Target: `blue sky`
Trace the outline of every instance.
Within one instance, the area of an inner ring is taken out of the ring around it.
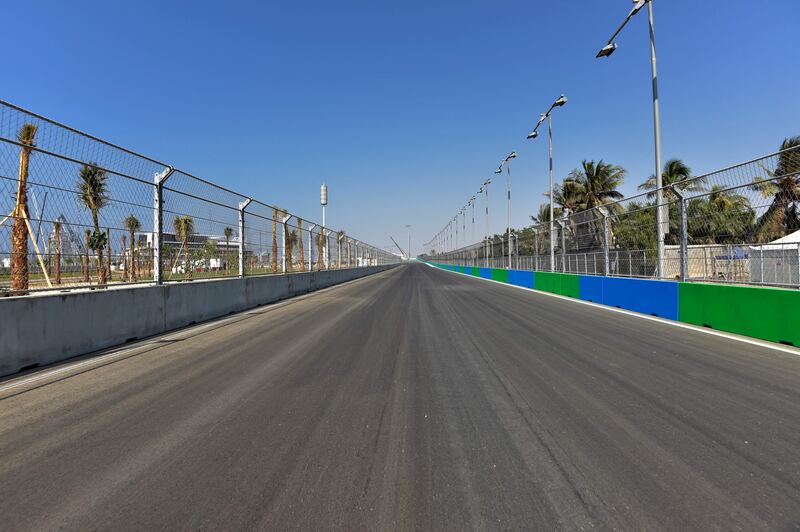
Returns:
[[[539,114],[563,91],[570,102],[554,116],[556,176],[561,179],[584,158],[608,160],[630,171],[623,191],[629,194],[653,171],[651,94],[646,16],[641,12],[618,38],[619,49],[611,59],[598,60],[593,57],[632,6],[628,0],[539,1],[327,1],[300,2],[13,1],[4,7],[6,53],[0,97],[312,219],[319,219],[318,190],[323,179],[330,187],[329,224],[376,245],[390,246],[389,234],[405,243],[405,224],[412,223],[415,253],[466,201],[512,149],[520,153],[512,168],[514,225],[522,225],[543,201],[547,183],[547,138],[524,141]],[[800,70],[796,66],[796,30],[800,17],[800,2],[793,0],[699,2],[695,0],[655,0],[664,159],[681,156],[697,174],[774,151],[785,136],[800,134]],[[492,231],[505,227],[504,184],[491,188]]]

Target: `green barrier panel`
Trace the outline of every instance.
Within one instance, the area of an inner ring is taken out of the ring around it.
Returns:
[[[475,267],[471,267],[469,273],[473,276],[479,276],[479,268]]]
[[[679,321],[776,342],[788,343],[800,347],[800,291],[787,289],[690,283],[679,283]]]
[[[574,274],[570,274],[547,272],[535,272],[535,289],[575,298],[580,299],[580,277]]]
[[[500,281],[508,284],[508,277],[509,271],[504,269],[491,268],[491,279],[496,281]]]

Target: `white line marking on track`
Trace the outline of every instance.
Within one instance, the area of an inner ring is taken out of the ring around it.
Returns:
[[[657,322],[702,333],[721,337],[736,341],[790,354],[800,357],[800,349],[767,341],[751,338],[744,336],[706,328],[655,316],[652,316],[614,307],[533,289],[512,284],[444,269],[425,263],[429,267],[439,270],[464,276],[468,278],[495,283],[504,286],[511,287],[539,294],[589,306],[634,317]]]

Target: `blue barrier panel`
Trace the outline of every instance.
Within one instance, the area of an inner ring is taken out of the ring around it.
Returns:
[[[534,272],[530,271],[516,270],[509,270],[509,283],[515,285],[530,288],[534,288],[535,283],[534,280],[535,277]]]
[[[678,320],[678,282],[640,279],[632,279],[609,277],[603,277],[603,304],[674,320]]]
[[[479,275],[481,278],[490,279],[492,278],[491,273],[491,268],[479,268]]]
[[[603,283],[604,277],[600,276],[596,276],[580,275],[580,299],[602,304],[603,302]]]

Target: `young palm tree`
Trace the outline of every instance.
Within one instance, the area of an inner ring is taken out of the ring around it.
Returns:
[[[83,265],[84,282],[90,282],[89,267],[89,253],[91,236],[91,232],[88,228],[85,231],[85,239]]]
[[[234,230],[230,227],[225,227],[223,233],[225,238],[226,244],[226,248],[225,269],[227,274],[229,272],[230,264],[230,248],[229,244]]]
[[[345,230],[340,230],[337,234],[337,268],[342,269],[342,242],[345,237]]]
[[[108,279],[109,281],[113,281],[113,276],[111,266],[112,259],[111,244],[111,240],[110,229],[107,228],[105,233],[106,237],[106,267]]]
[[[756,239],[760,242],[768,241],[784,236],[794,224],[796,217],[796,203],[800,201],[800,136],[785,139],[781,145],[778,163],[774,172],[765,169],[768,177],[760,177],[755,179],[751,188],[766,198],[773,198],[769,208],[757,219],[755,230]]]
[[[272,236],[271,259],[271,268],[273,273],[277,273],[278,269],[277,258],[278,247],[277,246],[277,227],[279,211],[278,207],[273,207],[272,222]]]
[[[324,247],[326,242],[326,238],[322,230],[321,230],[317,238],[317,252],[318,258],[317,263],[317,267],[319,271],[323,270],[325,267],[323,252],[324,252]]]
[[[691,174],[691,169],[680,159],[674,158],[666,161],[662,174],[662,187],[667,187],[671,185],[682,191],[689,192],[700,192],[705,190],[706,177],[693,178]],[[652,191],[647,198],[655,198],[657,185],[655,175],[651,175],[645,182],[638,186],[638,189],[644,191]],[[677,199],[669,188],[663,191],[667,200],[671,202]]]
[[[90,240],[90,248],[96,251],[98,263],[98,284],[103,286],[106,282],[106,273],[103,261],[103,249],[106,245],[107,235],[99,230],[99,210],[108,204],[107,173],[94,163],[83,164],[80,171],[77,186],[79,192],[78,201],[91,212],[94,231]]]
[[[24,124],[18,133],[18,140],[21,144],[19,161],[17,199],[13,213],[14,221],[12,232],[12,290],[27,290],[29,285],[28,254],[28,230],[26,220],[28,216],[27,193],[27,182],[29,171],[29,165],[32,149],[35,145],[34,141],[37,130],[37,126],[33,124]]]
[[[130,271],[131,265],[129,265],[126,254],[127,248],[127,238],[124,234],[121,237],[121,267],[124,271],[124,275],[122,277],[122,281],[130,281],[131,279]]]
[[[141,223],[132,213],[129,216],[125,218],[123,222],[129,233],[130,243],[129,255],[130,267],[128,274],[129,281],[133,282],[137,281],[137,271],[135,259],[135,233],[141,229]]]
[[[184,251],[185,271],[188,279],[192,280],[192,271],[193,269],[190,264],[189,239],[194,231],[194,223],[192,217],[188,216],[176,216],[174,220],[173,225],[176,235],[180,239]]]
[[[292,230],[291,232],[287,232],[286,254],[287,258],[287,271],[292,273],[293,269],[293,253],[292,251],[298,240],[298,238],[296,230]]]
[[[278,214],[282,229],[283,247],[284,247],[283,252],[284,256],[281,258],[286,262],[282,267],[286,271],[291,271],[291,257],[290,234],[287,223],[283,221],[287,218],[287,213],[286,209],[278,208]]]
[[[302,219],[298,218],[297,221],[298,255],[300,267],[300,271],[305,271],[305,262],[303,242],[303,229],[302,227],[303,223]]]
[[[55,256],[54,260],[55,278],[55,284],[61,284],[61,250],[62,246],[61,241],[61,222],[55,221],[53,225],[54,233]]]

